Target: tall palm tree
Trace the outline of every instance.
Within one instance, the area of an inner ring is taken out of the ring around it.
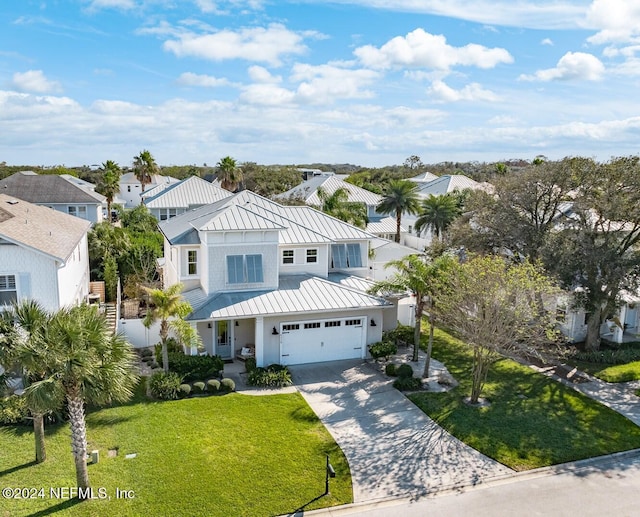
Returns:
[[[427,305],[431,303],[437,291],[439,284],[439,278],[455,259],[444,255],[430,263],[425,255],[409,255],[401,259],[388,262],[384,268],[395,268],[395,273],[387,280],[376,282],[369,291],[373,294],[393,294],[409,292],[415,297],[416,303],[414,309],[415,322],[414,331],[414,344],[412,360],[417,362],[420,342],[422,316]],[[427,351],[427,363],[425,369],[427,377],[431,352],[431,346]],[[430,342],[432,347],[432,336]]]
[[[142,192],[145,192],[145,186],[151,182],[152,176],[159,172],[159,168],[155,161],[155,160],[151,153],[147,150],[142,150],[138,156],[134,157],[133,166],[136,177],[140,182]],[[143,201],[141,197],[141,204]]]
[[[401,218],[403,213],[416,214],[419,209],[419,202],[417,192],[417,186],[414,182],[403,180],[394,180],[389,183],[384,196],[376,208],[379,213],[386,214],[395,214],[396,220],[396,229],[395,242],[400,243]]]
[[[130,345],[122,335],[112,333],[105,317],[94,306],[84,305],[61,309],[52,315],[43,335],[42,343],[48,347],[50,352],[46,361],[46,377],[32,384],[24,390],[27,395],[39,400],[55,400],[58,408],[66,404],[71,430],[71,443],[75,463],[77,486],[85,490],[90,487],[86,461],[87,451],[86,426],[84,408],[86,403],[101,405],[130,399],[137,381],[134,354]]]
[[[330,194],[320,186],[317,190],[317,194],[321,204],[321,210],[326,213],[341,220],[362,228],[366,227],[368,221],[366,205],[362,203],[352,202],[349,201],[349,193],[347,189],[343,187],[337,189]]]
[[[226,156],[219,161],[216,165],[218,169],[218,172],[217,176],[221,183],[221,187],[231,192],[234,192],[243,179],[243,175],[242,171],[238,166],[236,160],[229,156]]]
[[[13,365],[22,372],[23,384],[26,388],[33,383],[43,380],[46,376],[46,367],[50,351],[48,345],[42,341],[42,336],[48,323],[49,315],[39,303],[33,300],[24,300],[12,306],[2,314],[4,323],[9,325],[13,328],[12,339],[4,339],[0,344],[0,363],[6,366]],[[56,401],[50,397],[35,397],[27,390],[25,394],[27,406],[33,419],[33,424],[35,444],[35,460],[37,464],[46,460],[46,451],[44,427],[44,415],[58,407]]]
[[[152,289],[147,287],[141,286],[145,292],[149,295],[150,307],[142,323],[148,328],[154,323],[160,321],[160,336],[161,340],[163,368],[166,374],[169,370],[168,350],[167,343],[169,332],[172,327],[172,319],[181,320],[185,317],[192,311],[192,307],[188,302],[184,300],[181,293],[184,286],[179,282],[165,289]],[[184,332],[184,326],[177,325],[178,330]]]
[[[427,198],[422,201],[420,213],[415,225],[416,231],[419,233],[426,229],[432,230],[437,239],[441,240],[443,234],[460,214],[459,202],[457,198],[448,194],[437,196],[432,194]]]
[[[112,160],[108,160],[102,164],[103,174],[97,189],[98,192],[106,197],[107,203],[107,215],[109,222],[111,219],[111,205],[120,188],[119,182],[122,171],[118,164]]]

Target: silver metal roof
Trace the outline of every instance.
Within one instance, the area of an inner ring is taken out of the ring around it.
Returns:
[[[397,223],[395,217],[387,217],[379,220],[370,222],[367,224],[366,231],[373,234],[395,234],[397,230]],[[406,232],[406,230],[401,224],[400,230],[402,232]]]
[[[463,175],[444,175],[430,182],[424,184],[420,186],[417,192],[419,196],[426,197],[430,195],[441,195],[455,191],[461,191],[465,189],[475,189],[479,187],[479,183],[468,177]]]
[[[349,202],[360,202],[370,206],[376,206],[383,198],[379,195],[355,185],[351,184],[336,176],[319,176],[308,180],[284,193],[277,196],[277,198],[300,197],[309,205],[322,205],[316,190],[320,187],[330,195],[340,188],[344,188],[349,194]]]
[[[231,319],[282,314],[315,313],[348,310],[360,310],[368,308],[384,308],[392,305],[383,298],[366,294],[356,289],[341,285],[322,278],[305,275],[281,276],[278,290],[217,293],[186,318],[192,321],[215,319]],[[196,299],[197,295],[184,294],[186,299]]]
[[[148,195],[145,191],[145,205],[149,208],[183,208],[187,209],[191,206],[197,205],[199,206],[209,204],[219,200],[231,197],[232,193],[216,186],[209,182],[197,176],[192,176],[177,183],[166,185],[157,185]]]

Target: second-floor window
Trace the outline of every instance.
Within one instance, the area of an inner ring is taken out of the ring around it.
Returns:
[[[282,263],[285,264],[293,264],[294,262],[294,250],[283,250],[282,255]]]
[[[359,243],[349,243],[347,244],[333,244],[331,247],[331,268],[355,268],[362,267],[362,257]]]
[[[0,306],[7,305],[17,301],[17,297],[16,280],[14,275],[0,275]]]
[[[71,205],[73,206],[68,206],[68,214],[71,215],[79,217],[85,219],[87,218],[87,207],[85,206],[77,206]]]
[[[307,249],[306,252],[306,262],[309,263],[317,263],[318,255],[318,250],[316,249]]]
[[[227,255],[227,279],[229,284],[256,283],[263,283],[262,255],[256,254],[254,255]]]
[[[170,208],[168,209],[160,209],[159,212],[159,219],[163,221],[174,217],[177,215],[177,209],[175,208]]]
[[[189,275],[197,275],[197,250],[188,250],[187,255],[187,271]]]

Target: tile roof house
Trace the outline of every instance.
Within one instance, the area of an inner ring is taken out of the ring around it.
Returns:
[[[0,306],[29,298],[37,300],[48,310],[56,310],[64,306],[86,301],[89,291],[89,267],[87,234],[91,226],[89,222],[60,212],[47,207],[37,205],[0,193]]]
[[[106,198],[95,192],[94,185],[69,175],[40,175],[30,171],[22,171],[0,180],[0,193],[21,199],[30,203],[46,206],[61,212],[76,216],[91,222],[95,223],[103,221],[103,207],[106,207]]]
[[[283,206],[247,190],[161,222],[159,226],[165,238],[163,276],[165,287],[180,282],[185,285],[184,296],[192,305],[193,311],[187,319],[197,330],[208,353],[231,359],[245,349],[255,350],[257,365],[310,363],[340,359],[367,357],[367,345],[380,340],[383,329],[396,327],[396,315],[393,304],[387,300],[367,294],[363,289],[370,285],[369,243],[375,238],[368,233],[307,206]],[[344,283],[344,277],[356,278],[353,283]]]
[[[192,176],[176,183],[158,185],[150,190],[146,190],[142,197],[146,206],[155,217],[160,221],[168,219],[185,212],[217,201],[232,196],[232,193],[197,176]]]

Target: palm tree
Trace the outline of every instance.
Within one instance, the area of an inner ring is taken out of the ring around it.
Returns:
[[[6,366],[15,365],[22,373],[23,383],[25,387],[42,380],[46,377],[46,367],[49,351],[47,344],[42,342],[42,336],[48,323],[49,315],[39,303],[33,300],[25,300],[15,304],[2,314],[5,328],[9,324],[13,330],[11,339],[6,339],[0,342],[0,363]],[[35,463],[43,463],[46,459],[46,450],[44,428],[44,418],[45,414],[57,408],[57,403],[50,397],[33,397],[30,391],[25,391],[27,405],[33,419],[33,423],[35,443]]]
[[[414,344],[412,360],[417,362],[420,344],[421,326],[422,317],[426,307],[431,301],[437,291],[439,277],[449,266],[454,259],[447,256],[440,257],[432,262],[428,261],[425,255],[409,255],[401,259],[388,262],[384,268],[394,267],[396,271],[389,279],[377,282],[369,291],[373,294],[393,294],[409,292],[415,297],[416,301],[414,309],[415,320],[414,333]],[[427,363],[425,371],[427,377],[430,359],[431,347],[427,351]]]
[[[231,192],[234,192],[243,179],[242,171],[237,165],[237,161],[229,156],[226,156],[217,163],[218,172],[217,176],[221,183],[221,187]]]
[[[122,170],[117,163],[111,160],[108,160],[102,164],[103,170],[103,174],[100,182],[96,190],[101,194],[105,196],[107,201],[107,215],[109,222],[111,219],[111,205],[115,197],[118,193],[120,189],[119,183]]]
[[[112,333],[106,319],[94,306],[84,305],[61,309],[52,315],[45,330],[42,342],[50,350],[46,361],[46,377],[26,387],[25,393],[36,400],[55,400],[58,408],[66,404],[71,430],[71,444],[75,462],[77,486],[84,490],[90,488],[86,460],[87,452],[86,427],[84,408],[86,403],[101,405],[130,399],[137,381],[134,354],[130,345],[122,335]],[[87,497],[89,492],[82,492],[80,497]]]
[[[182,320],[192,311],[192,307],[188,302],[184,300],[181,294],[183,287],[182,283],[177,283],[165,289],[152,289],[147,287],[141,286],[144,291],[149,295],[150,307],[142,323],[148,328],[155,322],[160,321],[160,336],[161,340],[163,368],[166,374],[169,370],[169,366],[167,342],[170,328],[177,327],[180,332],[184,332],[184,326],[178,324],[174,325],[171,319]]]
[[[396,229],[395,242],[400,243],[401,218],[403,213],[416,214],[419,209],[419,202],[417,192],[417,185],[413,182],[402,180],[394,180],[389,183],[384,196],[376,208],[379,213],[386,214],[395,214],[396,220]]]
[[[317,189],[318,197],[321,203],[321,210],[326,213],[341,220],[364,229],[368,221],[366,205],[362,203],[352,202],[349,201],[349,193],[347,189],[343,187],[337,189],[331,194],[321,187]]]
[[[136,177],[140,182],[142,192],[145,192],[145,186],[151,182],[152,176],[159,172],[159,168],[155,161],[155,160],[151,153],[147,150],[142,150],[138,156],[134,157],[133,166]],[[141,197],[141,203],[144,201]]]
[[[437,239],[441,240],[443,234],[460,214],[459,201],[453,196],[447,194],[438,196],[432,194],[427,198],[422,201],[420,213],[415,225],[416,231],[419,233],[426,229],[432,230]]]

